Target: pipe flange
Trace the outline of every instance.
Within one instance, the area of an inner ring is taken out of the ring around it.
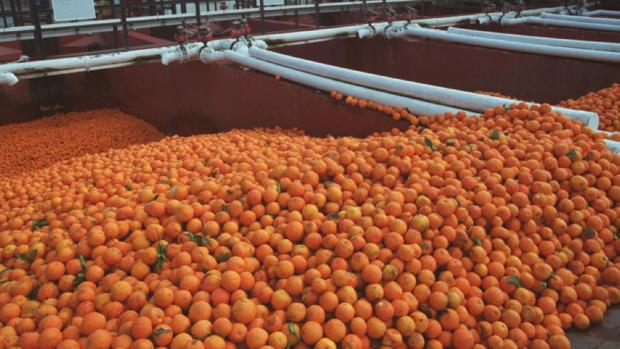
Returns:
[[[374,38],[376,36],[377,32],[377,31],[373,24],[371,23],[368,24],[368,25],[372,31],[372,36],[370,37]]]

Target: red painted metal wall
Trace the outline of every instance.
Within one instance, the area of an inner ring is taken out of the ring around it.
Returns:
[[[404,123],[397,123],[383,115],[366,110],[351,108],[340,102],[333,101],[327,94],[228,64],[206,65],[197,62],[166,67],[155,63],[104,71],[75,74],[58,77],[67,110],[84,110],[103,107],[117,107],[146,120],[165,132],[183,134],[224,131],[232,128],[273,127],[277,126],[302,128],[314,135],[349,135],[362,136],[377,131],[388,130],[395,126],[406,127]],[[588,91],[602,88],[620,80],[620,69],[613,65],[510,52],[431,41],[378,40],[363,40],[349,39],[283,48],[279,51],[313,60],[390,76],[466,90],[491,90],[529,100],[556,102],[561,99],[580,96]],[[13,88],[0,87],[0,123],[6,123],[33,119],[33,97],[29,85],[34,84],[34,80],[21,82]]]

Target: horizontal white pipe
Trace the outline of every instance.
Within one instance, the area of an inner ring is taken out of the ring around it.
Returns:
[[[602,18],[583,16],[557,15],[559,14],[542,13],[541,16],[543,18],[553,19],[557,20],[570,21],[583,22],[601,24],[620,25],[620,19]]]
[[[620,63],[620,53],[588,50],[550,46],[508,41],[493,39],[453,34],[442,30],[410,27],[406,30],[406,34],[418,37],[459,43],[478,46],[538,54],[594,61],[613,63]]]
[[[604,141],[607,147],[612,151],[616,153],[620,153],[620,142],[611,140],[609,139],[605,139]]]
[[[563,27],[583,29],[591,30],[610,31],[616,32],[620,31],[620,27],[613,25],[592,23],[571,21],[558,20],[539,17],[526,17],[522,18],[505,18],[501,20],[501,25],[535,24],[538,25]]]
[[[5,73],[0,73],[0,85],[4,85],[11,86],[15,85],[19,80],[13,73],[7,72]]]
[[[322,77],[282,66],[258,59],[229,50],[221,52],[203,52],[201,59],[206,62],[220,59],[224,59],[268,74],[281,76],[281,78],[317,89],[324,91],[338,91],[343,94],[353,96],[395,107],[399,106],[405,108],[416,115],[425,115],[434,116],[435,114],[456,113],[462,110],[391,94]],[[470,111],[464,111],[471,115],[476,113]]]
[[[596,10],[592,11],[584,11],[580,14],[583,16],[616,16],[620,17],[620,11],[602,10]]]
[[[104,67],[124,66],[146,61],[162,58],[162,62],[168,63],[185,60],[184,54],[178,51],[178,45],[166,47],[128,51],[112,53],[46,60],[18,63],[12,63],[0,65],[0,72],[11,72],[17,75],[31,77],[63,74],[89,70]],[[344,37],[354,37],[360,30],[368,27],[368,25],[355,25],[342,27],[288,33],[261,35],[253,38],[264,41],[271,46],[287,45],[294,42],[299,43],[313,42]],[[466,22],[475,23],[483,14],[468,15],[416,20],[411,22],[432,26],[445,26],[454,25]],[[217,49],[226,49],[232,43],[230,39],[210,41],[208,45]],[[523,11],[521,15],[537,15],[543,12],[550,12],[562,10],[563,7],[547,8]],[[200,42],[184,45],[191,54],[196,52],[194,45],[202,47]],[[386,27],[387,22],[374,24],[377,27]],[[407,24],[402,21],[393,23],[394,26]],[[194,59],[195,55],[190,55],[189,59]],[[492,14],[499,16],[499,12]]]
[[[368,24],[356,25],[340,27],[285,33],[261,35],[254,37],[263,40],[270,46],[276,45],[282,43],[324,39],[325,38],[352,37],[357,35],[360,30],[368,30]],[[477,23],[480,18],[487,18],[485,14],[478,13],[476,14],[455,16],[414,20],[410,23],[434,27],[440,27],[449,26],[466,23]],[[536,16],[546,12],[556,12],[565,8],[563,7],[553,7],[549,8],[544,8],[522,11],[521,16]],[[385,27],[389,23],[383,22],[381,23],[374,23],[375,28]],[[402,26],[408,23],[405,21],[397,21],[392,23],[395,26]],[[501,12],[496,12],[489,15],[500,16]]]
[[[315,62],[253,47],[249,49],[250,56],[311,74],[318,75],[353,84],[433,102],[443,105],[448,105],[465,110],[470,110],[482,113],[488,109],[501,105],[506,105],[522,103],[522,101],[479,94],[453,89],[409,81],[372,74],[334,66]],[[591,112],[555,107],[551,107],[555,111],[560,112],[569,117],[580,121],[596,130],[598,126],[598,114]]]
[[[18,63],[11,63],[0,65],[0,72],[11,72],[15,74],[29,74],[34,72],[76,69],[77,68],[83,68],[87,71],[91,67],[106,65],[111,65],[133,61],[138,62],[148,57],[158,57],[167,52],[178,48],[178,46],[165,47],[137,50],[74,57]],[[203,43],[187,44],[186,47],[191,48],[195,46],[201,47]]]
[[[566,39],[559,39],[546,37],[526,35],[509,34],[485,31],[477,30],[473,30],[453,27],[449,27],[448,32],[461,35],[511,41],[535,44],[582,49],[603,51],[620,52],[620,44],[616,43]]]

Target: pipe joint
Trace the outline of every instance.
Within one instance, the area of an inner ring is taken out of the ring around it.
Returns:
[[[8,72],[3,72],[5,73],[0,73],[0,85],[2,85],[13,86],[19,82],[19,80],[15,74]]]

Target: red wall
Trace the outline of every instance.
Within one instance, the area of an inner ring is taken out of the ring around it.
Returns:
[[[56,77],[58,94],[64,96],[66,110],[84,110],[103,107],[116,107],[149,121],[166,132],[184,134],[221,131],[240,127],[299,127],[315,135],[366,135],[374,131],[388,130],[396,125],[404,127],[404,123],[397,124],[385,116],[370,111],[355,109],[334,101],[323,93],[228,64],[205,65],[195,61],[194,63],[165,67],[156,63],[110,70],[75,74]],[[495,91],[528,100],[555,102],[559,100],[582,95],[588,91],[602,88],[620,80],[620,69],[614,65],[503,51],[439,42],[408,40],[361,40],[351,39],[282,48],[281,52],[332,64],[405,79],[472,91],[477,90]],[[43,80],[25,80],[12,88],[0,87],[0,124],[32,119],[34,115],[30,86],[41,85]]]

